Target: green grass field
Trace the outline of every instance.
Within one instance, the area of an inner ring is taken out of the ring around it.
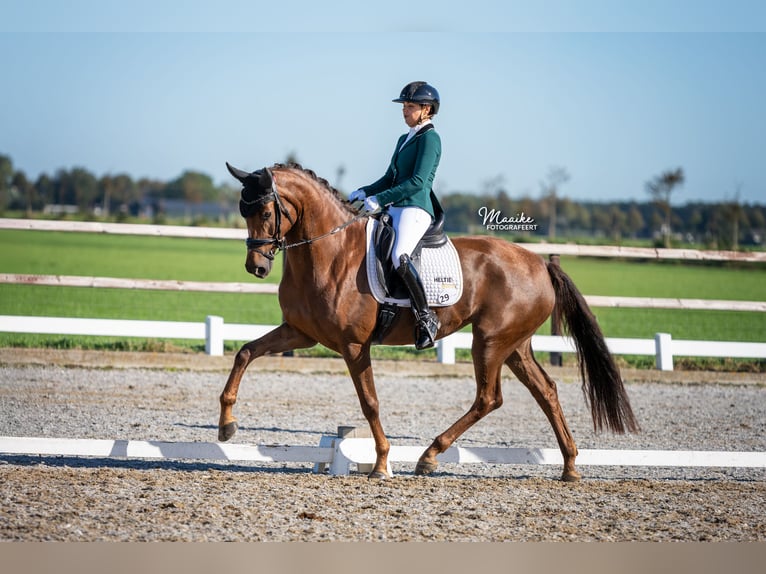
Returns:
[[[244,270],[245,245],[239,241],[104,235],[100,234],[0,230],[0,273],[92,276],[232,282],[259,282]],[[220,315],[229,323],[279,324],[281,315],[276,296],[34,286],[0,284],[0,314],[46,316],[203,321],[206,315]],[[583,293],[589,295],[641,296],[765,301],[766,297],[766,267],[762,265],[709,265],[563,257],[562,265]],[[669,332],[675,338],[732,341],[766,341],[766,314],[738,312],[595,308],[595,312],[606,336],[651,338],[657,332]],[[103,338],[0,333],[0,346],[78,346],[120,348],[165,348],[176,345],[197,350],[203,343],[111,340]],[[281,260],[278,256],[268,282],[277,284],[281,276]],[[538,332],[548,334],[550,329],[547,323]],[[238,343],[229,343],[226,348],[234,348]]]

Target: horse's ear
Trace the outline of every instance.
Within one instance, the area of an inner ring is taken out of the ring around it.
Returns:
[[[238,180],[244,184],[245,179],[247,179],[250,175],[250,173],[244,171],[234,167],[227,162],[226,161],[227,170]]]

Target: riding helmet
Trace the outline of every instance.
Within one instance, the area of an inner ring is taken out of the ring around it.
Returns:
[[[398,103],[411,102],[422,104],[430,104],[432,107],[432,115],[437,115],[440,104],[440,98],[437,90],[426,82],[420,81],[408,83],[402,90],[399,97],[391,101]]]

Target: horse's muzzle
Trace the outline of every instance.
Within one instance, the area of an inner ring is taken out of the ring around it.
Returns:
[[[271,270],[272,262],[256,252],[248,252],[248,255],[245,264],[246,271],[251,274],[252,274],[261,279],[267,277]]]

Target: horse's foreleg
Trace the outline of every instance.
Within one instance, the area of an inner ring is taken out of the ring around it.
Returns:
[[[437,468],[438,463],[435,457],[449,448],[459,436],[488,414],[501,406],[503,402],[500,377],[503,359],[496,356],[497,354],[482,343],[476,344],[476,339],[472,350],[477,388],[475,399],[469,410],[448,429],[437,437],[421,456],[416,466],[415,473],[419,475],[430,474]]]
[[[278,327],[260,338],[243,345],[235,357],[234,364],[220,398],[221,409],[220,413],[218,437],[218,441],[227,441],[235,434],[238,428],[238,423],[232,413],[233,407],[236,402],[239,386],[246,369],[253,360],[266,354],[284,352],[295,349],[314,346],[317,342],[285,323],[284,323]]]
[[[369,346],[352,345],[343,353],[359,399],[362,411],[369,424],[375,442],[376,454],[376,461],[373,469],[367,478],[388,479],[387,467],[390,445],[382,427],[379,415],[379,404],[374,383],[373,373],[371,363]]]
[[[549,420],[556,436],[564,461],[562,480],[569,482],[579,481],[581,476],[575,467],[575,460],[578,452],[572,435],[569,429],[558,399],[556,384],[536,360],[532,352],[530,343],[526,342],[505,361],[517,377],[529,390]]]

